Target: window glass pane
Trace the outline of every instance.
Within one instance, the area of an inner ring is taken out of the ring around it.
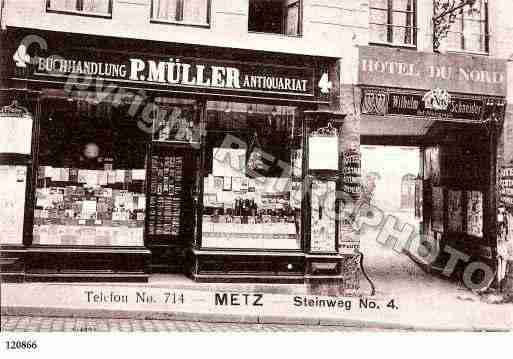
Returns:
[[[89,12],[104,13],[108,13],[109,11],[109,0],[83,0],[83,11]]]
[[[298,35],[300,31],[300,0],[249,0],[248,26],[248,30],[252,32],[259,32],[280,34],[289,35]]]
[[[448,33],[447,40],[447,47],[450,49],[461,49],[462,47],[462,34],[459,32],[451,31]]]
[[[380,25],[372,24],[370,25],[371,35],[371,42],[387,42],[387,25]]]
[[[484,43],[484,39],[481,34],[477,33],[472,33],[468,34],[465,34],[465,46],[464,50],[468,51],[472,51],[479,52],[485,51]]]
[[[56,10],[84,11],[85,12],[109,14],[109,0],[50,0],[49,5],[49,9]]]
[[[371,0],[370,3],[370,7],[373,8],[378,8],[387,9],[388,7],[388,0]]]
[[[396,10],[409,11],[413,11],[413,3],[412,5],[413,0],[393,0],[393,9]]]
[[[50,0],[49,7],[50,9],[55,10],[71,10],[75,11],[78,10],[77,5],[77,0]]]
[[[371,10],[370,15],[370,23],[373,24],[387,24],[387,13],[386,11],[378,10]]]
[[[208,0],[184,0],[183,9],[183,21],[191,23],[201,23],[199,24],[207,23]]]
[[[137,126],[138,119],[130,116],[128,112],[129,104],[114,106],[109,102],[97,102],[96,94],[86,93],[78,97],[74,97],[72,101],[65,99],[52,99],[45,100],[44,108],[50,109],[41,118],[39,150],[39,168],[37,173],[36,196],[34,211],[33,243],[43,245],[140,246],[144,244],[143,235],[146,206],[146,168],[145,164],[146,148],[149,136]]]
[[[287,6],[285,17],[285,27],[286,35],[299,35],[300,8],[300,1],[295,1],[297,2],[292,3]]]
[[[412,14],[408,13],[400,12],[393,12],[392,16],[393,18],[393,42],[403,44],[412,44]]]
[[[210,248],[253,249],[301,249],[301,166],[302,160],[301,133],[295,107],[211,101],[207,103],[207,119],[206,158],[204,184],[202,235],[202,246]]]
[[[175,21],[179,20],[181,16],[181,4],[182,0],[154,0],[154,17],[158,19],[168,20]]]

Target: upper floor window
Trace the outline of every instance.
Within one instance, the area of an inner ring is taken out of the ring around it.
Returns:
[[[152,20],[182,24],[193,25],[208,26],[210,21],[210,0],[153,0],[152,5]]]
[[[301,33],[301,0],[249,0],[248,31],[253,32],[273,33],[291,36],[299,36]]]
[[[449,50],[475,52],[489,52],[488,5],[488,0],[476,0],[476,1],[471,11],[465,10],[457,16],[456,20],[449,30],[447,38],[447,49]]]
[[[110,16],[112,12],[112,0],[47,0],[47,10],[54,11],[60,11],[74,13],[95,15],[104,16]]]
[[[384,43],[401,46],[415,46],[417,34],[416,21],[416,0],[370,0],[370,36],[371,42],[378,43]]]

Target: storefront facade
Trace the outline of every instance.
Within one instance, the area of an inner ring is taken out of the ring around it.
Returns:
[[[29,280],[146,280],[150,273],[187,273],[197,280],[214,281],[272,281],[301,282],[323,278],[339,280],[348,274],[354,290],[356,270],[345,270],[341,264],[345,258],[338,251],[338,220],[335,215],[336,191],[341,185],[341,128],[345,114],[331,110],[336,59],[184,45],[13,29],[4,34],[7,70],[2,76],[2,106],[9,107],[15,99],[32,121],[29,151],[14,155],[15,149],[6,149],[3,159],[8,174],[21,165],[26,172],[25,201],[13,217],[24,218],[23,232],[2,240],[2,258],[12,258],[12,265],[2,267],[4,275]],[[333,150],[322,154],[318,149],[328,145]]]
[[[413,259],[435,271],[448,275],[472,277],[472,282],[482,284],[484,271],[488,274],[487,283],[494,281],[497,267],[497,199],[496,195],[497,137],[504,120],[506,89],[506,61],[486,57],[452,54],[447,55],[374,47],[361,47],[359,53],[358,85],[361,90],[362,126],[361,140],[363,144],[384,144],[417,146],[421,149],[420,175],[416,185],[416,212],[421,218],[421,234],[424,238],[423,253],[416,246],[403,248]],[[479,271],[480,266],[491,269]]]

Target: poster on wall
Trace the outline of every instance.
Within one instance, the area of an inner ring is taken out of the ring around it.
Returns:
[[[433,187],[432,194],[432,207],[433,211],[432,218],[432,230],[439,232],[444,232],[444,198],[443,187]]]
[[[498,187],[499,201],[497,219],[498,232],[497,235],[497,245],[498,257],[504,261],[513,260],[513,166],[505,166],[500,169],[498,179]],[[505,275],[505,268],[501,268],[503,270],[500,274],[503,278]]]
[[[425,149],[424,164],[424,179],[429,180],[434,184],[440,184],[440,151],[439,147],[430,147]]]
[[[452,232],[463,232],[463,214],[462,195],[462,191],[454,190],[448,190],[448,230]]]
[[[482,192],[478,191],[467,191],[467,225],[466,227],[468,235],[479,237],[483,237],[483,196]]]
[[[335,181],[314,180],[312,183],[311,206],[311,252],[335,252],[335,234],[336,230],[335,215],[335,190],[336,186]]]
[[[418,218],[422,220],[423,216],[423,210],[422,212],[423,202],[423,181],[420,177],[415,180],[415,218]]]
[[[23,242],[23,230],[25,201],[26,179],[27,170],[25,166],[8,166],[0,166],[0,183],[3,183],[0,187],[0,244],[12,244],[21,245]]]
[[[9,106],[5,106],[0,109],[0,153],[29,154],[31,153],[31,144],[33,119],[25,108],[18,106],[16,102]]]

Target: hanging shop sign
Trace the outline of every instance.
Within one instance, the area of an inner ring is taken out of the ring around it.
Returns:
[[[219,94],[242,92],[248,95],[256,96],[269,95],[308,99],[322,98],[330,95],[331,81],[326,73],[321,74],[321,68],[280,65],[202,58],[181,57],[171,53],[164,56],[155,56],[104,51],[85,51],[81,49],[64,50],[48,46],[44,40],[46,46],[34,45],[30,48],[37,50],[31,54],[23,40],[11,58],[16,68],[15,79],[34,79],[46,81],[63,81],[70,87],[74,86],[83,89],[89,87],[107,87],[111,82],[123,86],[136,86],[146,88],[200,92]]]
[[[465,98],[450,94],[446,89],[437,88],[423,93],[405,93],[391,90],[373,89],[363,89],[362,100],[362,114],[385,115],[406,115],[411,116],[428,117],[439,120],[450,120],[481,121],[485,111],[486,99],[480,98]]]
[[[443,88],[452,93],[479,94],[493,96],[506,96],[506,60],[496,59],[483,56],[473,56],[454,54],[446,55],[380,47],[360,46],[359,53],[358,84],[398,88],[414,88],[428,91],[435,88]]]

